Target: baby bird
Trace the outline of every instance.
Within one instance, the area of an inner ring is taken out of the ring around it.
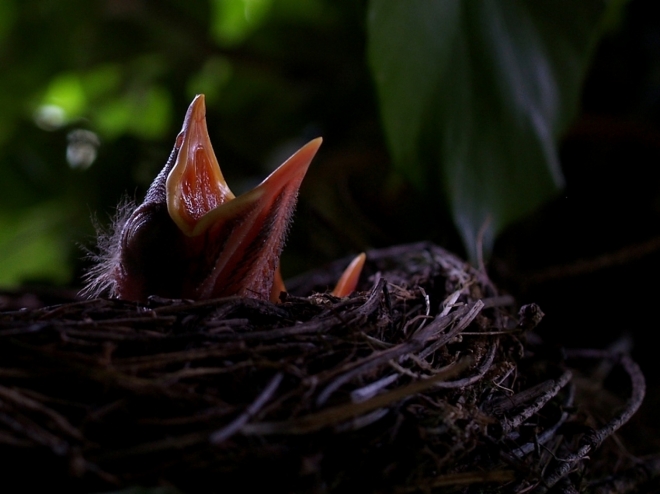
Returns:
[[[112,297],[142,303],[151,295],[169,298],[206,299],[235,295],[277,302],[284,287],[279,271],[279,260],[302,180],[322,141],[319,137],[306,144],[254,189],[237,197],[231,191],[224,178],[212,148],[207,128],[204,95],[196,95],[190,106],[170,157],[148,190],[142,204],[137,207],[129,204],[121,208],[112,234],[100,236],[98,264],[87,273],[87,285],[81,294],[91,297],[107,294]],[[365,258],[361,253],[343,274],[333,294],[345,297],[355,289]]]

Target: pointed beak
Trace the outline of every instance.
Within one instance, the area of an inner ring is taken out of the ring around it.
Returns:
[[[179,149],[176,161],[167,178],[166,187],[167,212],[186,238],[186,254],[191,261],[182,297],[199,299],[235,295],[265,299],[278,298],[281,284],[278,270],[280,256],[301,183],[313,158],[321,145],[322,138],[314,139],[299,150],[254,189],[238,197],[234,196],[224,179],[211,145],[206,126],[204,96],[198,94],[188,109],[181,134],[176,138]]]
[[[210,141],[206,121],[205,95],[197,95],[189,107],[184,120],[183,128],[177,138],[177,145],[179,149],[175,163],[167,178],[166,185],[166,199],[168,212],[181,231],[188,236],[193,236],[197,224],[204,215],[213,209],[235,198],[228,186],[221,171]]]

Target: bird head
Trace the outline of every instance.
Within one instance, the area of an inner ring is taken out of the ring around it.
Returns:
[[[314,139],[301,148],[255,188],[237,197],[231,191],[221,171],[210,141],[206,124],[204,95],[197,95],[185,115],[183,127],[167,162],[148,190],[143,203],[136,207],[128,207],[115,226],[115,233],[101,242],[102,258],[98,266],[90,271],[85,295],[98,295],[107,291],[112,296],[128,300],[143,301],[150,295],[172,298],[205,299],[233,295],[262,299],[276,300],[284,288],[279,275],[279,260],[301,183],[311,162],[322,142],[321,138]]]

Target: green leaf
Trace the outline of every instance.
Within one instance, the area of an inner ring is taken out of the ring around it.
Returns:
[[[62,109],[67,119],[72,119],[81,115],[86,109],[87,101],[82,81],[78,74],[71,72],[67,72],[59,75],[52,80],[47,89],[42,102],[43,105],[53,105]]]
[[[483,228],[483,249],[488,255],[496,233],[531,212],[563,186],[556,145],[558,139],[576,113],[582,84],[596,36],[604,2],[597,0],[467,0],[443,1],[421,0],[402,2],[370,0],[368,25],[368,48],[370,64],[378,91],[384,128],[395,166],[422,190],[431,187],[441,188],[472,260],[477,260],[479,230]]]
[[[220,44],[228,46],[238,44],[244,40],[247,36],[263,22],[271,6],[271,0],[214,0],[211,2],[212,18],[212,35]]]
[[[114,138],[125,133],[131,133],[143,139],[157,139],[161,137],[167,132],[173,113],[170,94],[164,89],[153,85],[144,88],[140,87],[134,90],[121,94],[114,98],[108,100],[99,107],[93,118],[95,124],[103,134],[109,138]]]
[[[58,203],[44,203],[25,211],[0,214],[0,286],[15,286],[27,280],[45,281],[62,284],[69,281],[72,269],[68,258],[69,248],[67,240],[62,234],[63,226],[66,222],[67,215]]]

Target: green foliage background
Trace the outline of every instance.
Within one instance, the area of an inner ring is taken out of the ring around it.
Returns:
[[[575,113],[586,68],[604,18],[622,3],[589,0],[559,2],[414,0],[409,2],[334,0],[98,0],[2,0],[0,10],[0,285],[7,286],[31,281],[76,284],[85,265],[79,244],[91,245],[94,232],[90,216],[96,212],[103,225],[124,192],[139,199],[168,156],[188,104],[195,93],[206,93],[211,138],[230,185],[239,192],[258,182],[274,166],[309,138],[324,135],[324,145],[305,184],[284,263],[285,273],[312,267],[334,256],[371,246],[427,238],[458,249],[458,231],[474,261],[478,229],[489,219],[483,245],[488,251],[496,233],[536,208],[562,185],[555,143]],[[95,159],[66,159],[81,144]]]

